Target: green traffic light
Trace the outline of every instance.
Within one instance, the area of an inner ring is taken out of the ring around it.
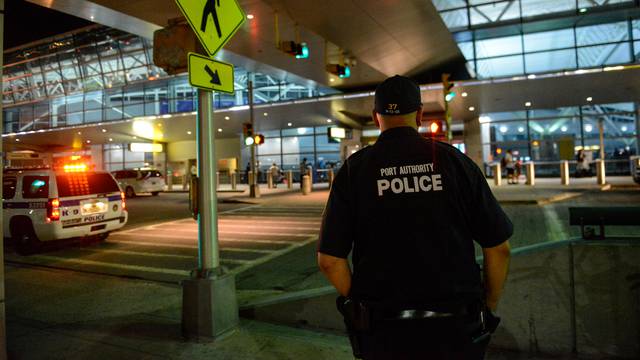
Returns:
[[[253,136],[249,136],[245,138],[245,145],[250,146],[254,144],[254,140]]]
[[[455,98],[456,94],[455,92],[451,91],[445,95],[445,100],[446,102],[450,102]]]

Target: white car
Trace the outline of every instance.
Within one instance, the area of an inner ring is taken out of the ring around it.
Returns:
[[[128,199],[134,197],[138,194],[145,193],[150,193],[154,196],[156,196],[165,189],[165,180],[159,170],[119,170],[112,173],[123,191]]]
[[[13,239],[19,253],[28,254],[37,251],[42,242],[79,237],[96,237],[104,241],[110,232],[122,228],[127,223],[128,217],[124,195],[112,175],[104,171],[86,171],[85,165],[70,165],[59,171],[49,169],[5,170],[3,181],[3,207],[4,237]]]

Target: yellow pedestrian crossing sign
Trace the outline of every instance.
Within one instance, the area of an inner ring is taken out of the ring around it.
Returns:
[[[234,68],[232,64],[218,61],[193,53],[189,53],[188,57],[189,75],[189,82],[191,86],[207,90],[212,90],[230,93],[234,93]]]
[[[200,41],[203,47],[210,56],[214,56],[228,41],[231,37],[245,21],[245,14],[238,4],[236,0],[176,0],[177,4]]]

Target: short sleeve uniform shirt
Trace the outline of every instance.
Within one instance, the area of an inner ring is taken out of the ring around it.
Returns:
[[[430,302],[466,302],[478,299],[482,294],[479,269],[475,261],[474,241],[483,247],[498,246],[512,235],[512,224],[495,199],[480,169],[466,156],[450,145],[424,138],[412,127],[400,127],[385,130],[374,145],[363,149],[349,158],[337,174],[324,213],[318,246],[318,252],[346,259],[352,251],[353,271],[351,295],[396,306],[414,306]]]

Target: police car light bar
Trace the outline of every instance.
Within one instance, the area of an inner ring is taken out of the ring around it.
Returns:
[[[64,172],[85,172],[87,169],[87,165],[85,164],[68,164],[63,166]]]

